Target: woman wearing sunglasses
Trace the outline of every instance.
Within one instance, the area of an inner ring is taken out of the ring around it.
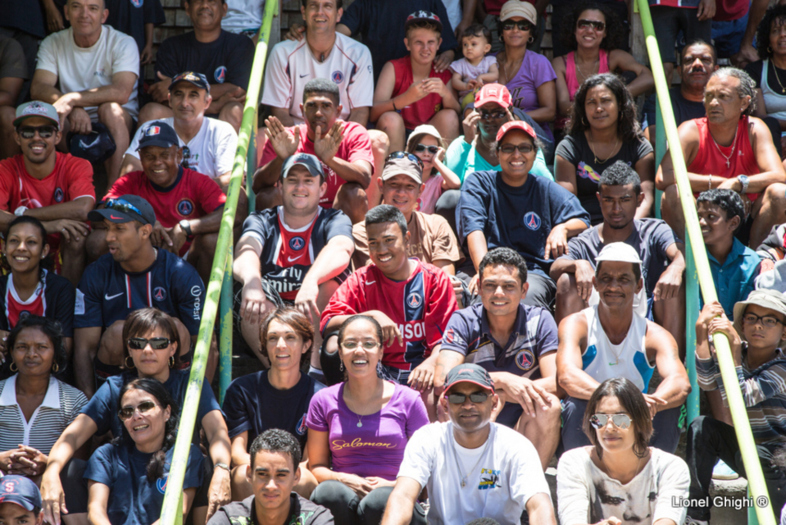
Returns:
[[[5,474],[13,474],[36,478],[44,472],[50,451],[59,436],[77,416],[87,400],[82,392],[56,379],[52,374],[66,367],[67,358],[60,326],[55,322],[42,317],[28,315],[22,317],[8,335],[7,343],[10,355],[10,369],[16,373],[9,378],[0,382],[0,471]]]
[[[612,378],[601,383],[589,399],[584,416],[583,428],[592,445],[565,452],[559,461],[557,478],[558,482],[559,522],[564,525],[636,523],[640,525],[682,525],[688,509],[673,502],[687,499],[690,476],[686,463],[678,457],[647,445],[653,431],[650,410],[642,394],[630,380],[623,378]]]
[[[417,391],[379,377],[377,370],[383,351],[382,327],[372,318],[365,315],[354,315],[343,323],[338,333],[339,356],[347,380],[318,392],[312,398],[307,417],[309,465],[319,484],[312,494],[311,500],[331,510],[336,522],[345,525],[378,525],[381,521],[388,498],[393,488],[407,442],[415,431],[428,423],[426,408]],[[422,508],[413,511],[413,523],[424,524]]]
[[[120,393],[117,417],[122,423],[122,434],[116,437],[113,442],[99,447],[90,458],[85,474],[89,489],[88,517],[91,525],[149,525],[158,522],[162,506],[177,433],[178,407],[165,387],[155,379],[145,378],[134,380],[124,385]],[[203,457],[197,445],[191,444],[183,485],[183,518],[184,522],[198,489],[201,484]]]
[[[565,30],[561,37],[566,48],[571,50],[567,55],[554,58],[552,64],[557,77],[556,82],[557,98],[559,115],[564,118],[559,128],[564,127],[565,119],[569,116],[574,97],[580,86],[586,79],[596,74],[611,72],[628,72],[636,78],[628,84],[628,89],[634,98],[651,90],[654,86],[654,80],[649,69],[635,60],[631,54],[621,49],[623,40],[627,36],[624,26],[614,12],[605,4],[590,2],[581,2],[575,6],[565,21]]]
[[[127,318],[123,330],[123,335],[126,371],[119,375],[110,377],[99,389],[82,412],[67,428],[50,452],[50,461],[41,483],[45,512],[52,516],[61,510],[63,491],[60,476],[65,469],[69,492],[66,504],[69,514],[86,512],[87,496],[79,491],[85,462],[73,461],[67,466],[76,451],[94,435],[101,435],[111,430],[113,437],[122,436],[123,426],[116,416],[120,406],[120,394],[125,384],[137,378],[155,379],[162,383],[174,401],[182,407],[191,370],[178,370],[180,340],[174,319],[157,309],[147,308],[132,312]],[[204,382],[197,410],[197,431],[203,430],[207,439],[210,458],[206,465],[207,476],[194,501],[194,523],[204,523],[207,513],[230,501],[231,490],[229,465],[231,461],[230,444],[226,423],[209,384]]]
[[[425,186],[419,199],[419,211],[429,214],[434,213],[436,203],[444,190],[459,189],[461,185],[461,181],[455,173],[443,163],[446,145],[435,126],[425,124],[416,127],[408,139],[406,150],[419,158],[423,165],[423,175],[422,182]]]
[[[630,92],[616,75],[608,73],[593,76],[584,81],[577,92],[564,138],[557,147],[555,157],[555,177],[557,182],[578,197],[582,207],[590,214],[592,226],[604,221],[597,195],[599,178],[603,171],[617,161],[623,161],[637,172],[641,181],[641,192],[644,196],[636,211],[635,219],[650,217],[654,198],[655,166],[653,148],[643,136],[637,119],[636,106]]]

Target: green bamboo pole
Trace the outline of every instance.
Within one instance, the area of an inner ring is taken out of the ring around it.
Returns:
[[[220,305],[220,348],[219,371],[219,403],[222,407],[226,392],[232,380],[233,323],[233,279],[232,275],[233,247],[229,244],[225,270],[222,283]]]
[[[662,109],[665,130],[676,178],[680,199],[686,222],[686,237],[694,240],[690,245],[696,266],[698,279],[705,303],[716,301],[717,295],[699,225],[682,149],[672,108],[661,57],[647,0],[637,0],[645,36],[645,41],[655,82],[658,99]],[[763,525],[772,525],[776,524],[768,493],[740,388],[727,337],[722,334],[715,334],[714,339],[716,353],[726,393],[750,489],[753,496],[759,521]],[[695,350],[689,347],[688,353]],[[686,327],[687,331],[693,327]]]

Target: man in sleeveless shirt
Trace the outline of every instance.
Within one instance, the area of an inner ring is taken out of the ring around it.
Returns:
[[[773,226],[781,221],[781,214],[786,204],[786,175],[766,124],[752,115],[755,109],[754,83],[748,74],[737,68],[720,68],[712,74],[706,86],[704,102],[707,117],[684,122],[678,129],[692,190],[696,193],[713,188],[731,189],[743,195],[750,224],[750,246],[758,246]],[[656,178],[656,186],[664,192],[662,203],[662,217],[681,237],[684,233],[685,221],[679,200],[671,156],[666,154]]]
[[[582,430],[582,422],[588,399],[601,382],[612,377],[624,377],[632,381],[642,390],[653,418],[654,433],[649,444],[672,454],[676,448],[679,437],[678,419],[681,406],[691,389],[685,368],[679,358],[676,340],[665,329],[634,312],[633,299],[643,286],[641,274],[641,261],[635,250],[628,244],[618,242],[606,245],[596,259],[597,264],[593,284],[601,298],[599,304],[566,317],[560,324],[557,357],[557,381],[569,396],[563,400],[563,418],[562,441],[565,451],[591,444]],[[661,381],[656,389],[651,380],[656,368]]]

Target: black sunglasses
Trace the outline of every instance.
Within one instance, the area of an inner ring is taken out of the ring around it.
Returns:
[[[162,337],[155,337],[150,339],[138,337],[128,339],[127,344],[130,349],[141,350],[145,348],[149,344],[153,350],[159,350],[167,348],[173,340]]]
[[[434,155],[438,153],[439,147],[437,146],[432,146],[434,145],[428,146],[420,143],[415,146],[415,152],[422,152],[427,150],[430,153]]]
[[[125,421],[133,417],[134,413],[138,410],[140,414],[144,414],[148,412],[157,406],[153,401],[144,401],[135,407],[128,406],[123,408],[118,411],[118,416],[121,421]]]
[[[17,130],[21,138],[28,140],[34,138],[36,131],[42,139],[49,139],[56,133],[57,129],[53,126],[49,125],[39,126],[35,127],[29,126],[25,126],[17,128]]]
[[[525,143],[517,145],[511,144],[506,144],[499,147],[500,151],[506,154],[513,154],[516,149],[523,154],[527,154],[531,153],[536,148],[531,144]]]
[[[507,112],[503,110],[501,111],[487,111],[482,109],[478,111],[479,115],[482,120],[495,120],[503,118],[507,116]]]
[[[398,159],[406,158],[420,165],[421,169],[423,166],[422,162],[419,158],[412,154],[404,151],[398,151],[390,154],[387,158],[387,160]]]
[[[597,31],[603,31],[605,28],[605,23],[600,21],[581,19],[577,23],[577,28],[580,29],[594,28]]]
[[[478,392],[467,395],[465,394],[448,394],[447,397],[448,401],[452,404],[463,404],[469,396],[469,398],[472,403],[479,404],[485,402],[488,398],[490,394],[483,392]]]
[[[589,422],[595,429],[599,430],[605,427],[608,423],[609,419],[611,419],[615,427],[622,429],[628,429],[631,423],[631,418],[626,414],[595,414],[590,417]]]
[[[519,21],[514,21],[510,20],[512,21],[507,21],[503,22],[502,27],[503,31],[510,31],[517,27],[522,31],[531,31],[533,27],[531,23],[525,20]]]

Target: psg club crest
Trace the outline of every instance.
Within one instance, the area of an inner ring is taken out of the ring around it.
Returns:
[[[189,215],[193,212],[194,206],[191,201],[187,199],[182,199],[177,205],[177,209],[179,214],[183,216]]]
[[[295,236],[290,240],[289,245],[290,248],[297,251],[301,250],[305,246],[305,242],[303,238],[299,236]]]
[[[144,0],[130,0],[131,3],[134,7],[139,8],[143,6]]]
[[[344,79],[344,75],[342,71],[338,70],[335,70],[331,75],[331,79],[334,83],[338,84],[342,83]]]
[[[168,480],[168,475],[167,475],[162,478],[157,479],[156,482],[156,487],[160,494],[165,494],[166,489]]]
[[[534,363],[534,359],[532,354],[529,350],[523,349],[516,354],[515,358],[515,362],[518,367],[522,370],[526,371],[532,368]]]
[[[540,227],[542,222],[538,214],[534,212],[529,212],[524,215],[524,225],[529,229],[533,231],[537,231]]]
[[[217,83],[224,83],[226,78],[227,70],[225,66],[220,66],[215,70],[214,75],[214,77]]]
[[[417,308],[421,306],[423,299],[419,293],[413,292],[408,296],[407,301],[407,305],[413,308]]]
[[[300,419],[296,427],[296,433],[299,435],[305,435],[307,428],[305,421],[306,414],[304,414]]]
[[[154,295],[155,300],[160,302],[165,300],[166,298],[166,290],[162,287],[156,287],[153,292],[153,297]]]
[[[55,190],[54,194],[54,198],[57,203],[59,203],[63,202],[64,197],[64,193],[62,189],[58,186]]]

